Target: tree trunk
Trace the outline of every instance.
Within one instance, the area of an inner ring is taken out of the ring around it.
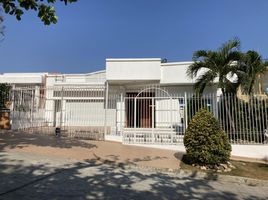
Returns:
[[[225,99],[224,98],[225,107],[226,109],[229,122],[231,125],[231,133],[234,133],[235,131],[235,126],[234,122],[232,118],[232,114],[231,116],[229,105]],[[222,88],[223,97],[227,97],[227,95]]]

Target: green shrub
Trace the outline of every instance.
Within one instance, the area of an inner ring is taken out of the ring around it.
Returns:
[[[219,123],[215,117],[210,112],[205,109],[200,109],[192,119],[189,124],[184,137],[184,144],[186,149],[186,153],[187,159],[191,164],[214,165],[222,163],[226,163],[230,158],[231,146],[228,139],[226,134],[220,127]]]
[[[0,109],[5,109],[6,107],[6,105],[5,105],[8,100],[9,95],[11,87],[8,84],[4,83],[0,83]]]

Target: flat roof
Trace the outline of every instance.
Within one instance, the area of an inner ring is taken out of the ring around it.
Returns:
[[[122,61],[123,62],[130,61],[134,62],[143,61],[161,61],[161,58],[108,58],[107,57],[106,62],[118,62]]]

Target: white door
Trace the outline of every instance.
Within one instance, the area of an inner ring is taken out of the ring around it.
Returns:
[[[103,126],[104,124],[105,112],[104,108],[104,104],[102,100],[78,101],[80,100],[72,101],[74,100],[69,100],[66,102],[65,113],[65,125],[68,126]]]

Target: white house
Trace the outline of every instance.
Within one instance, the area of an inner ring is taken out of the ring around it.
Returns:
[[[142,132],[142,134],[151,134],[152,131],[163,132],[161,133],[171,132],[175,135],[177,133],[183,133],[185,125],[184,111],[185,105],[185,95],[194,93],[193,86],[195,80],[189,78],[186,74],[187,67],[193,62],[182,62],[162,63],[160,58],[153,58],[149,59],[106,59],[106,84],[110,94],[120,94],[120,100],[119,97],[115,108],[117,111],[117,118],[115,130],[120,133],[123,132],[133,135],[133,133],[137,133],[137,130]],[[210,87],[204,92],[217,94],[217,88]]]
[[[188,77],[186,71],[188,67],[193,62],[167,62],[163,63],[160,58],[144,58],[142,59],[106,59],[106,70],[83,74],[19,73],[10,73],[0,75],[0,83],[8,83],[13,85],[13,102],[12,128],[49,127],[53,130],[53,127],[60,127],[74,135],[83,133],[96,132],[105,133],[106,137],[115,137],[125,142],[166,143],[181,142],[186,127],[188,118],[187,107],[187,98],[194,94],[194,90],[193,86],[196,80]],[[202,103],[217,115],[218,109],[217,96],[219,92],[215,86],[210,86],[205,89]],[[192,104],[193,108],[198,105]]]
[[[164,132],[172,130],[173,134],[183,131],[185,122],[184,115],[185,94],[193,93],[193,85],[195,80],[190,79],[186,74],[186,69],[193,62],[178,62],[162,63],[160,58],[150,58],[146,59],[106,59],[106,70],[86,74],[32,73],[7,73],[0,75],[0,82],[12,84],[14,92],[13,119],[13,128],[26,128],[34,126],[63,127],[72,127],[73,130],[90,129],[89,127],[104,131],[108,134],[121,136],[124,131],[131,133],[137,129],[149,132],[153,129]],[[210,87],[206,89],[206,93],[216,93],[216,88]]]

